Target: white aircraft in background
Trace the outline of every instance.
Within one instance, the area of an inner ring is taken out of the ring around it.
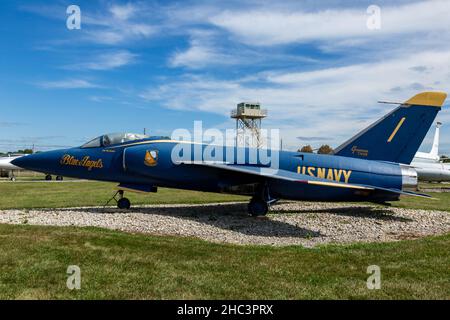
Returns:
[[[443,123],[437,122],[436,127],[435,134],[431,151],[429,153],[417,152],[413,160],[413,161],[420,162],[440,162],[440,157],[438,153],[439,151],[440,128],[441,124]]]
[[[417,152],[411,164],[417,171],[419,180],[423,181],[446,182],[450,181],[450,163],[443,163],[440,161],[440,157],[438,153],[439,149],[439,138],[441,122],[437,122],[436,129],[432,148],[429,153]]]
[[[13,161],[13,160],[23,156],[24,155],[16,155],[18,156],[14,156],[0,157],[0,171],[8,173],[8,177],[9,176],[9,172],[11,173],[10,177],[11,181],[15,181],[16,179],[14,173],[16,171],[22,170],[21,168],[17,167],[10,163]]]
[[[16,177],[14,173],[18,171],[23,171],[23,169],[13,165],[11,162],[16,159],[21,157],[28,156],[26,155],[9,155],[6,157],[0,157],[0,173],[2,173],[1,177],[9,177],[12,182],[16,181]],[[53,179],[52,175],[47,174],[46,176],[45,174],[45,180],[49,181]],[[64,177],[60,176],[57,176],[56,179],[58,181],[62,181]],[[6,173],[6,175],[2,174]]]

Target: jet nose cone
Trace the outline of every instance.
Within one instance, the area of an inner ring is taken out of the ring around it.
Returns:
[[[27,161],[25,159],[26,157],[30,157],[28,156],[24,156],[15,159],[11,161],[11,164],[17,167],[19,167],[23,169],[27,169],[26,166]]]
[[[48,152],[38,153],[21,157],[16,159],[12,161],[12,164],[21,168],[28,170],[40,172],[44,172],[46,173],[50,171],[54,165],[54,163],[58,163],[61,156],[61,151],[50,151]]]

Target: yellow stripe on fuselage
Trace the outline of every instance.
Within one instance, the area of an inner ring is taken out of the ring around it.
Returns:
[[[335,183],[331,182],[319,181],[310,180],[309,182],[308,180],[308,184],[324,186],[336,187],[345,188],[357,189],[364,190],[374,190],[374,188],[367,187],[349,184],[341,183]]]
[[[406,118],[404,116],[399,122],[394,130],[387,141],[389,143],[391,142],[399,130],[400,128],[403,124]]]

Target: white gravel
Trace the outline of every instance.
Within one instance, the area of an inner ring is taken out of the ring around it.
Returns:
[[[25,210],[0,210],[0,223],[64,226],[93,226],[138,233],[195,237],[209,241],[220,243],[247,244],[258,244],[282,246],[287,245],[302,245],[308,247],[329,243],[374,242],[383,242],[417,238],[432,235],[450,233],[450,213],[446,212],[390,208],[361,205],[290,202],[283,202],[272,207],[272,212],[265,218],[251,218],[246,213],[246,204],[238,203],[198,205],[158,205],[136,208],[126,211],[113,208],[81,208]]]

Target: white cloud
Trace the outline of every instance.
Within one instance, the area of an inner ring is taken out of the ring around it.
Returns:
[[[75,68],[77,69],[102,70],[109,70],[114,69],[128,65],[134,63],[136,59],[137,55],[130,52],[126,50],[122,50],[118,51],[110,52],[101,54],[93,60],[89,62],[81,63],[67,67],[71,69]]]
[[[85,39],[91,42],[107,45],[114,45],[121,44],[132,41],[136,41],[148,38],[152,36],[157,33],[157,28],[154,26],[146,24],[124,22],[126,23],[121,23],[113,24],[107,27],[103,27],[98,29],[86,31],[86,35]]]
[[[216,113],[228,116],[229,112],[240,101],[259,101],[270,110],[266,125],[282,128],[288,133],[285,141],[298,144],[297,136],[333,136],[335,140],[329,142],[336,144],[386,113],[392,106],[376,105],[378,100],[404,101],[421,90],[435,90],[450,91],[450,51],[436,52],[430,51],[379,62],[367,63],[307,72],[274,72],[264,73],[254,78],[257,83],[237,80],[221,80],[203,76],[191,76],[171,82],[165,80],[164,84],[156,88],[151,88],[142,93],[141,97],[150,101],[157,101],[169,108],[193,110]],[[420,71],[416,66],[427,66],[427,72]]]
[[[157,34],[159,28],[152,21],[153,15],[150,15],[150,9],[142,3],[136,4],[129,3],[125,5],[112,5],[106,13],[97,14],[85,13],[83,20],[84,22],[90,24],[90,29],[84,29],[85,36],[84,39],[95,43],[107,45],[115,45],[149,38]]]
[[[94,102],[102,103],[103,102],[112,101],[113,99],[112,97],[108,96],[90,96],[88,99]]]
[[[271,45],[297,43],[320,40],[335,40],[356,37],[368,37],[381,35],[403,34],[435,30],[450,30],[448,19],[450,15],[450,7],[447,0],[432,0],[398,6],[381,6],[381,17],[382,21],[381,30],[369,30],[366,25],[368,15],[365,8],[353,9],[334,9],[315,12],[292,11],[287,9],[281,10],[267,10],[263,9],[245,10],[227,10],[209,19],[211,23],[232,33],[242,42],[254,45]]]
[[[86,37],[89,41],[102,44],[111,45],[117,44],[125,41],[126,37],[127,36],[120,32],[109,30],[98,30],[94,31],[88,31],[87,33],[87,37]]]
[[[110,11],[113,15],[116,18],[122,20],[127,20],[133,16],[136,13],[137,9],[133,4],[129,3],[125,5],[114,5],[110,7]]]
[[[179,51],[172,55],[169,61],[169,65],[172,67],[185,67],[193,69],[201,68],[207,66],[230,64],[234,63],[235,61],[233,57],[219,52],[207,44],[200,41],[191,41],[190,47],[184,51]]]
[[[176,52],[170,60],[170,64],[172,67],[187,66],[185,67],[195,68],[204,66],[212,60],[216,60],[216,53],[209,48],[197,45],[193,45],[187,50],[183,52]]]
[[[98,88],[102,87],[98,85],[86,80],[82,79],[65,79],[67,80],[51,81],[46,81],[38,83],[36,84],[40,87],[47,89],[85,89],[94,88]]]
[[[95,16],[91,12],[83,11],[83,22],[90,26],[81,30],[85,40],[104,45],[132,45],[154,37],[158,44],[170,37],[185,37],[189,42],[188,49],[181,50],[177,41],[173,52],[166,57],[169,66],[185,68],[197,75],[178,75],[176,79],[164,78],[164,84],[150,88],[141,93],[141,98],[159,103],[169,108],[210,112],[228,116],[230,110],[241,100],[259,100],[271,110],[265,126],[282,127],[287,137],[285,141],[299,144],[297,136],[335,137],[336,142],[342,142],[341,137],[348,137],[387,111],[390,106],[376,104],[377,100],[405,100],[418,91],[432,89],[449,91],[450,75],[450,25],[447,20],[450,15],[449,1],[443,0],[389,2],[380,0],[382,24],[380,30],[370,30],[366,28],[367,8],[358,1],[324,1],[307,0],[279,2],[211,2],[207,5],[195,1],[161,6],[138,2],[132,4],[107,6]],[[137,57],[125,50],[120,50],[79,65],[92,70],[114,69],[134,62]],[[58,88],[58,82],[46,84]],[[59,87],[71,86],[61,81]],[[209,68],[208,73],[201,72],[201,68]],[[85,86],[94,85],[88,81]]]
[[[157,22],[152,21],[159,13],[155,12],[151,12],[152,8],[142,2],[134,4],[130,3],[123,5],[116,4],[112,5],[105,4],[100,6],[100,9],[96,11],[87,9],[81,6],[82,14],[81,22],[82,28],[78,32],[81,36],[69,39],[71,44],[76,40],[106,45],[113,45],[122,44],[149,38],[158,32]],[[39,5],[24,5],[20,9],[49,18],[64,21],[68,18],[65,12],[66,7],[62,4],[52,5]],[[52,41],[53,44],[57,43],[66,45],[70,42],[62,39],[57,41]]]

